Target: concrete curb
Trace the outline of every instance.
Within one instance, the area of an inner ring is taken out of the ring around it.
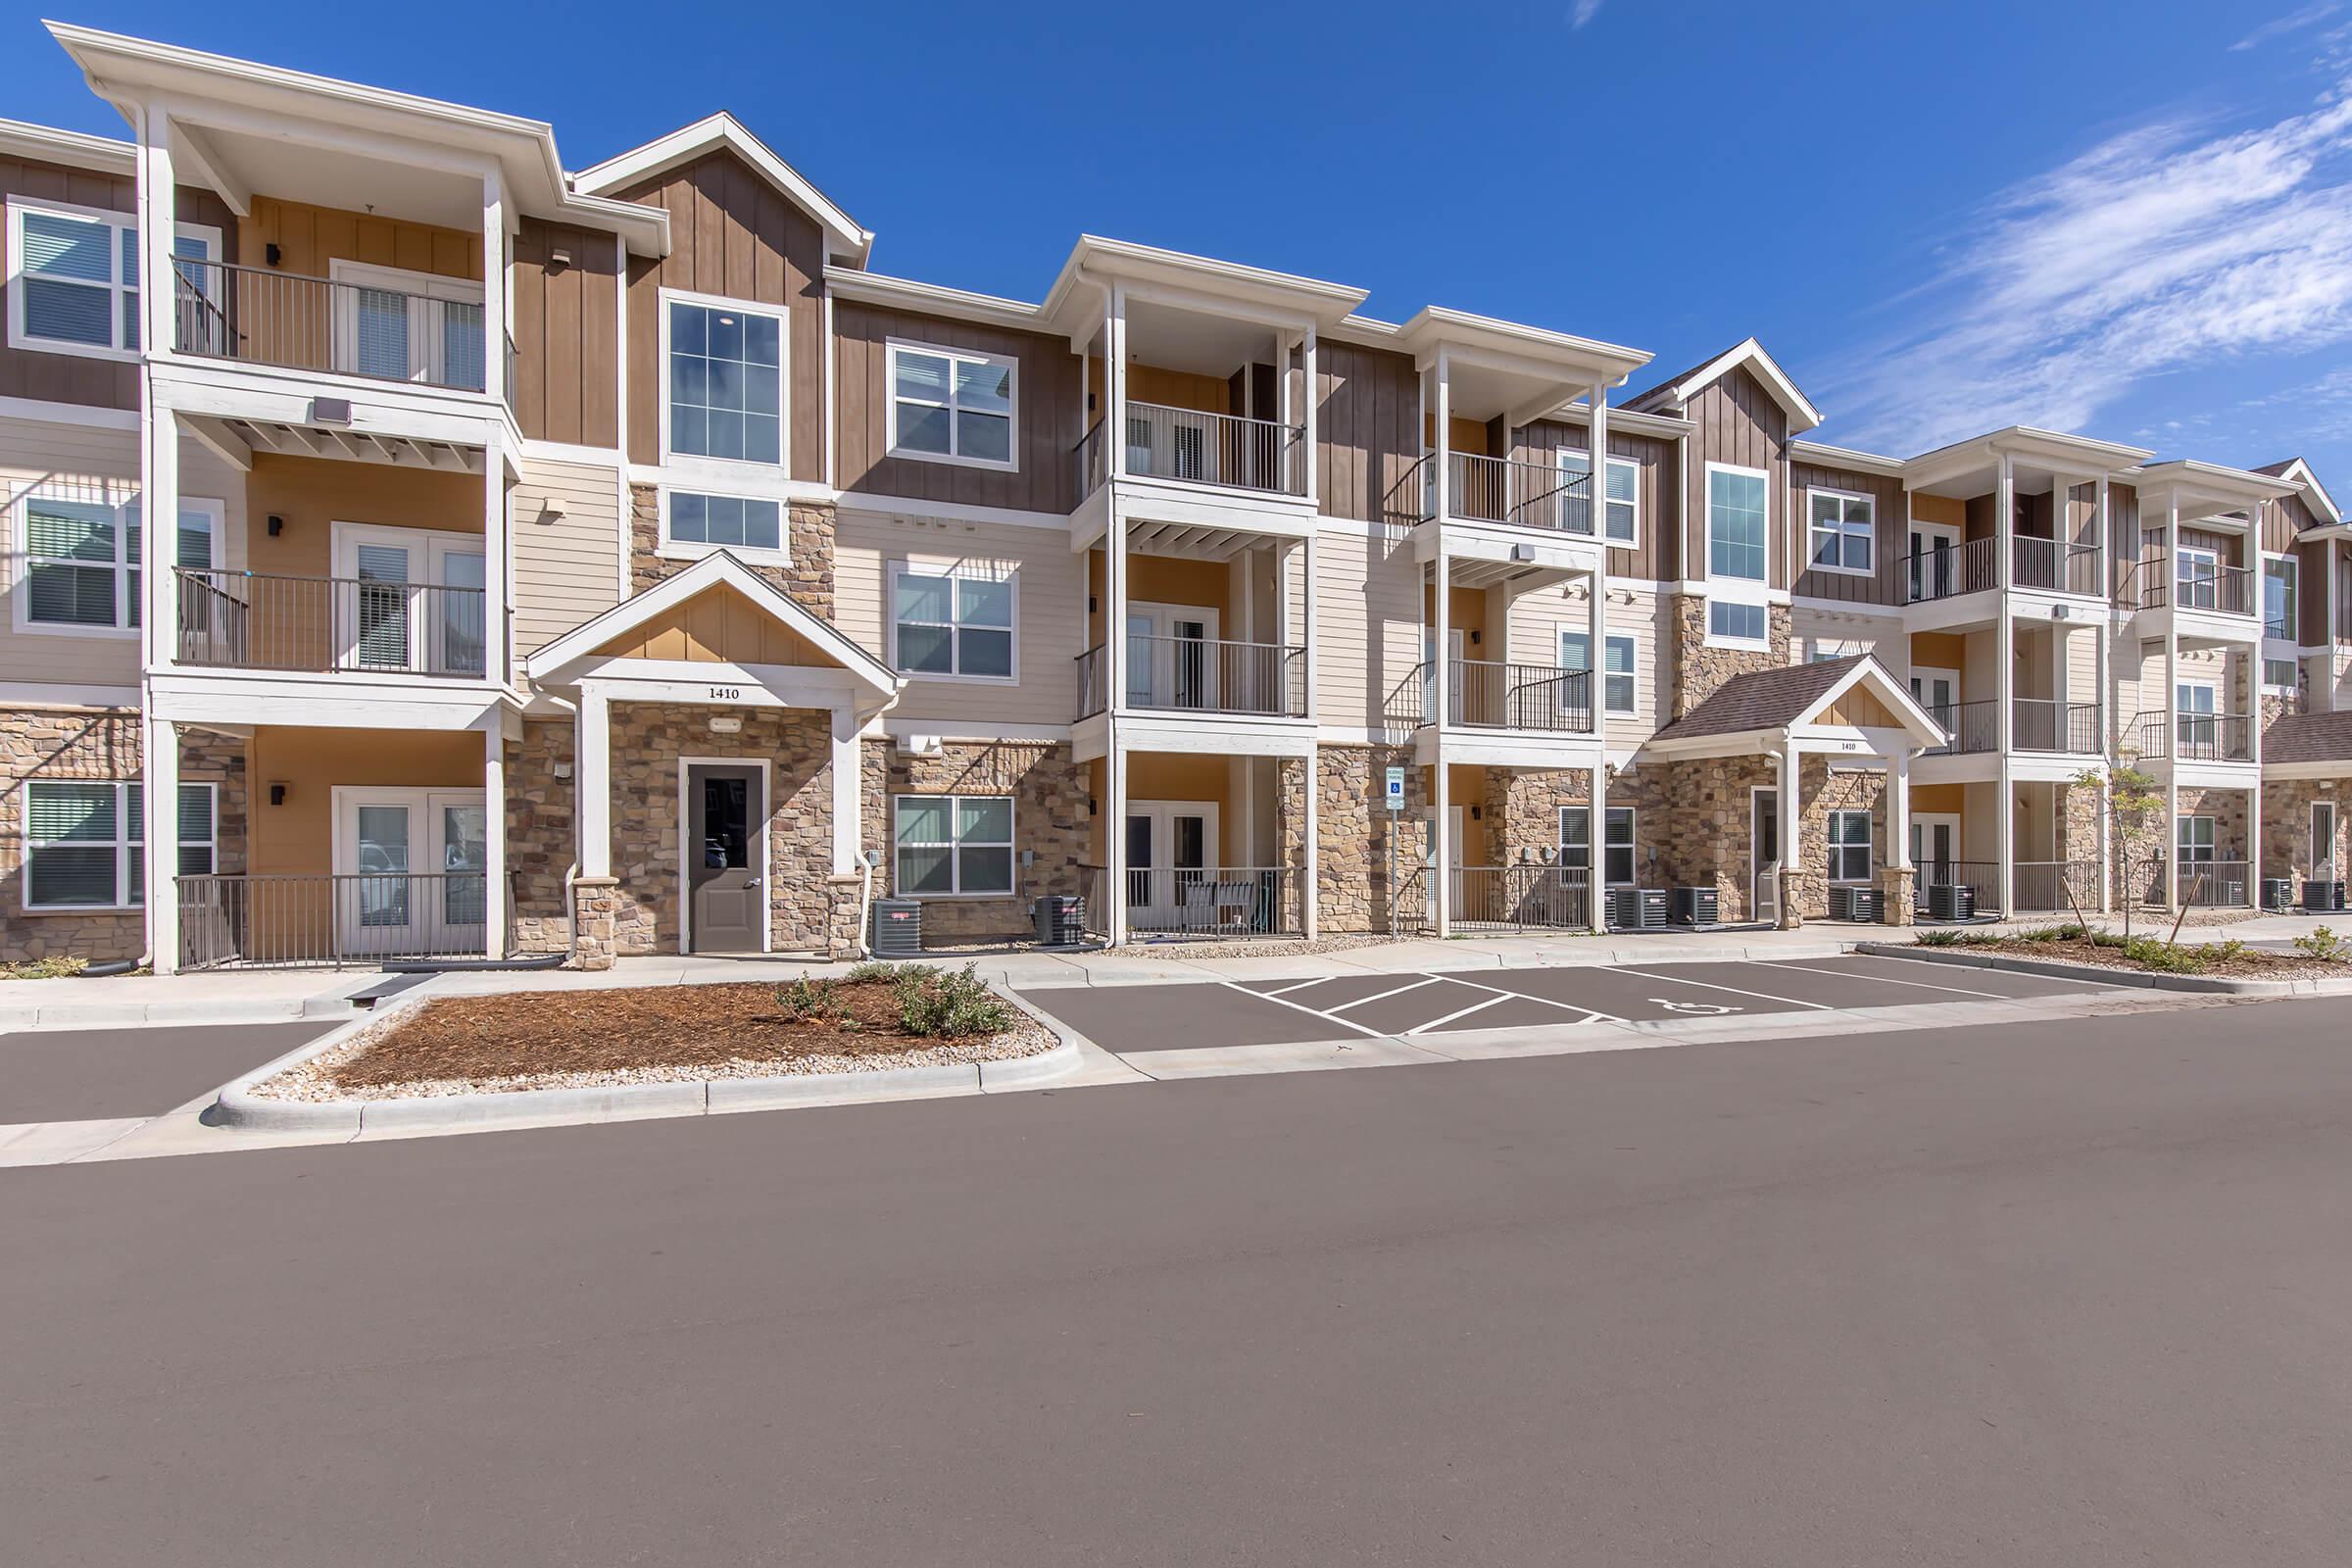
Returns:
[[[1867,955],[1965,967],[1984,968],[2056,978],[2096,981],[2102,984],[2197,994],[2265,997],[2352,995],[2352,980],[2266,980],[2145,972],[2079,963],[1889,943],[1863,943],[1856,950]]]

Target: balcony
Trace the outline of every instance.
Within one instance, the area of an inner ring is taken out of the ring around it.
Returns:
[[[2085,756],[2099,756],[2098,706],[2034,698],[2012,698],[2012,745],[2015,750]]]
[[[1590,474],[1570,473],[1552,466],[1455,452],[1448,454],[1447,516],[1456,520],[1505,524],[1587,538],[1593,536]],[[1437,516],[1436,454],[1427,454],[1406,473],[1394,495],[1407,501],[1411,520],[1426,521]]]
[[[2144,759],[2197,762],[2249,762],[2252,759],[2253,720],[2245,714],[2145,711],[2134,715],[2125,728],[2127,743]]]
[[[486,676],[485,597],[483,589],[355,578],[308,578],[214,569],[175,568],[177,622],[173,659],[193,667],[303,674],[364,673],[478,680]]]
[[[2096,597],[2102,594],[2099,548],[2094,545],[2082,545],[2031,536],[2019,536],[2012,539],[2012,587]]]
[[[1591,930],[1592,922],[1591,868],[1533,863],[1501,865],[1456,865],[1450,869],[1450,920],[1454,930]]]
[[[1546,666],[1461,660],[1448,661],[1444,716],[1439,719],[1434,666],[1426,662],[1416,668],[1410,689],[1418,695],[1415,727],[1443,726],[1589,736],[1594,729],[1591,672]]]
[[[1126,404],[1126,439],[1122,476],[1190,482],[1278,496],[1300,497],[1305,495],[1304,426],[1133,401]],[[1107,479],[1109,456],[1106,420],[1098,422],[1075,447],[1081,495],[1090,495]]]
[[[1124,709],[1162,712],[1300,719],[1307,715],[1304,646],[1209,639],[1133,635],[1129,636]],[[1077,657],[1078,693],[1077,719],[1104,710],[1110,676],[1106,645],[1098,645]]]
[[[1942,745],[1930,748],[1924,756],[1953,756],[1995,752],[1998,748],[1998,703],[1996,698],[1928,707],[1928,711],[1937,724],[1948,732],[1950,738]]]
[[[2117,597],[2125,607],[2150,611],[2173,605],[2181,610],[2216,614],[2251,617],[2257,613],[2254,574],[2246,567],[2213,564],[2194,560],[2183,560],[2174,573],[2165,573],[2162,561],[2143,559],[2133,565]]]
[[[1125,871],[1127,929],[1130,934],[1195,937],[1293,937],[1303,933],[1305,886],[1302,867],[1131,867]],[[1107,922],[1109,872],[1099,864],[1080,867],[1080,887],[1090,930],[1103,931]]]
[[[461,391],[484,390],[487,342],[483,307],[478,298],[442,297],[192,259],[174,261],[174,349],[188,356],[278,368],[321,372]],[[452,296],[480,286],[452,279]]]
[[[285,875],[192,875],[176,877],[181,968],[307,967],[484,956],[487,926],[489,880],[481,871],[416,873],[388,871],[346,874]]]
[[[1915,553],[1906,558],[1907,603],[1921,603],[1992,590],[1998,586],[1996,541],[1987,537]]]

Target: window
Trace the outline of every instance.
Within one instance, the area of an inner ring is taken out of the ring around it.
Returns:
[[[2293,557],[2277,556],[2266,558],[2264,575],[2264,637],[2282,642],[2293,642],[2300,636],[2297,613],[2298,564]]]
[[[677,543],[777,551],[783,549],[781,506],[777,501],[672,491],[667,501],[668,538]]]
[[[136,497],[120,504],[105,500],[35,492],[22,504],[24,579],[17,616],[20,628],[77,632],[130,630],[140,625],[142,545],[140,505]],[[214,567],[221,508],[217,502],[191,500],[182,503],[173,559],[182,569],[203,570]]]
[[[1708,606],[1708,631],[1711,638],[1760,645],[1769,643],[1768,617],[1765,606],[1756,604],[1711,599]]]
[[[1611,457],[1605,464],[1605,488],[1603,518],[1603,536],[1612,543],[1630,546],[1638,541],[1641,466],[1636,461]],[[1590,473],[1590,458],[1588,453],[1563,450],[1558,457],[1563,473],[1584,477]]]
[[[1867,883],[1872,876],[1872,814],[1865,810],[1834,810],[1829,813],[1829,879],[1834,883]]]
[[[1611,807],[1604,809],[1603,880],[1607,886],[1631,886],[1635,881],[1636,852],[1636,808]],[[1559,808],[1560,866],[1570,869],[1591,870],[1591,808],[1570,806]]]
[[[2266,658],[2262,661],[2262,679],[2266,688],[2277,692],[2294,693],[2299,686],[2296,661],[2290,658]]]
[[[482,285],[477,281],[335,259],[328,268],[334,287],[335,368],[363,375],[477,391],[485,385],[486,333]]]
[[[901,896],[1008,896],[1013,892],[1012,802],[1010,797],[936,797],[901,796],[895,802],[895,890]]]
[[[2180,864],[2209,864],[2216,860],[2215,817],[2208,815],[2182,815],[2178,818],[2177,841]]]
[[[1871,497],[1831,491],[1809,490],[1809,565],[1815,569],[1866,575],[1874,570],[1875,503]]]
[[[8,211],[9,332],[13,347],[113,357],[134,356],[139,350],[139,240],[133,215],[86,208],[11,201]],[[180,224],[174,239],[174,254],[195,262],[207,262],[218,254],[219,231],[200,225]],[[214,284],[206,269],[197,266],[185,270],[177,286],[211,294]]]
[[[1015,677],[1014,643],[1015,586],[1011,575],[926,571],[903,566],[894,575],[895,666],[904,673],[1009,681]]]
[[[769,465],[783,462],[782,316],[731,303],[690,301],[668,296],[664,318],[668,371],[666,450],[672,456],[692,456]]]
[[[141,784],[96,781],[31,780],[24,787],[24,858],[23,904],[25,908],[73,909],[137,906],[145,900],[143,791]],[[207,875],[215,871],[217,785],[191,782],[178,786],[176,876]]]
[[[2220,562],[2217,552],[2206,548],[2183,546],[2179,550],[2177,567],[2180,607],[2193,609],[2217,609],[2219,604]]]
[[[1635,640],[1632,635],[1604,634],[1604,668],[1602,678],[1604,711],[1611,714],[1631,714],[1636,711]],[[1559,665],[1563,670],[1589,670],[1589,632],[1562,630]]]
[[[1013,445],[1016,409],[1016,364],[1009,358],[893,342],[890,346],[891,388],[889,449],[894,456],[1005,468],[1017,468]]]
[[[1766,475],[1760,471],[1708,465],[1709,575],[1758,582],[1767,581],[1766,529],[1767,521]]]

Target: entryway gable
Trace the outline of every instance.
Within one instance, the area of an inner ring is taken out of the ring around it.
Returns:
[[[592,652],[598,657],[760,665],[832,666],[835,662],[821,649],[731,586],[720,582],[607,640]]]

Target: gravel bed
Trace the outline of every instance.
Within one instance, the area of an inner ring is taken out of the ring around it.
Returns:
[[[1378,935],[1328,936],[1312,942],[1301,939],[1173,940],[1164,942],[1133,942],[1125,952],[1127,956],[1165,959],[1202,959],[1254,956],[1285,957],[1336,953],[1388,944],[1395,939]]]
[[[2035,942],[2013,939],[1964,944],[1955,951],[1991,953],[2022,958],[2082,964],[2136,973],[2185,973],[2203,977],[2261,979],[2336,979],[2352,977],[2352,965],[2310,957],[2298,952],[2252,948],[2229,959],[2216,958],[2194,971],[2162,971],[2131,960],[2121,950],[2079,941]]]

